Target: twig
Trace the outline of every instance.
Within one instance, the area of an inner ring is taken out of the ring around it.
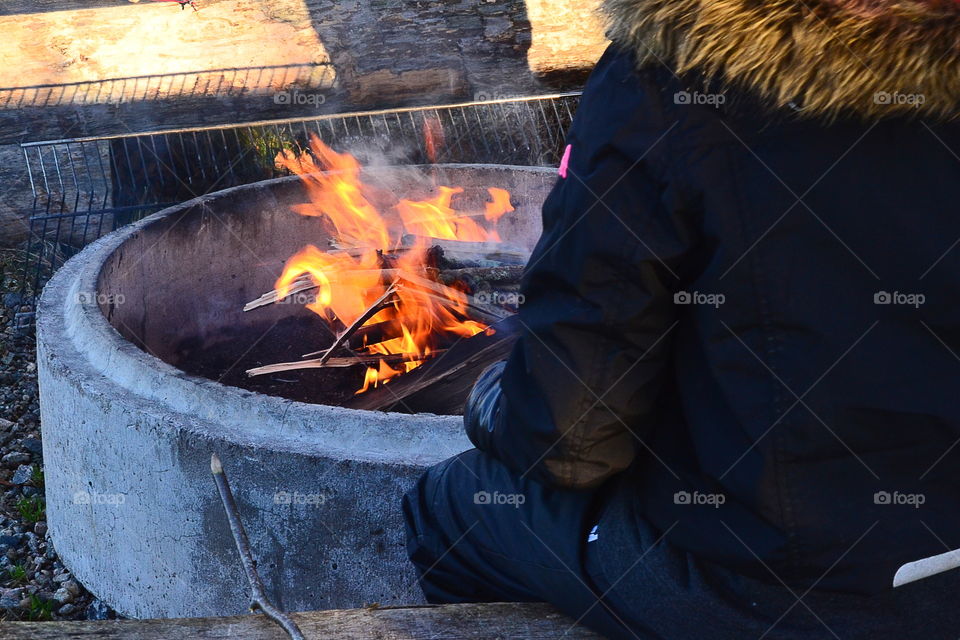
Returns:
[[[393,321],[385,320],[370,324],[368,319],[368,323],[358,328],[345,344],[352,350],[363,350],[368,344],[379,342],[397,336],[391,335],[391,329],[395,329]],[[304,354],[300,357],[308,358],[321,355],[326,349]]]
[[[318,365],[322,366],[332,355],[337,349],[341,346],[364,324],[384,307],[389,299],[396,293],[399,287],[396,279],[387,288],[385,292],[375,301],[352,323],[341,333],[334,342],[323,354],[319,359]],[[316,354],[311,353],[304,356],[305,357]]]
[[[249,302],[243,307],[243,311],[247,312],[257,308],[278,302],[280,299],[278,291],[274,289]],[[285,297],[288,297],[297,293],[318,287],[309,275],[305,275],[292,282]]]
[[[377,365],[381,360],[388,364],[400,363],[410,360],[422,360],[443,353],[445,349],[438,349],[431,352],[429,356],[415,358],[408,354],[378,354],[370,355],[366,354],[343,357],[333,357],[322,363],[320,358],[315,359],[278,363],[251,369],[246,372],[250,377],[293,370],[323,368],[341,368],[359,365]]]
[[[274,289],[247,303],[243,306],[243,311],[247,312],[261,307],[276,303],[285,298],[301,292],[310,290],[319,287],[309,274],[305,274],[292,282],[284,298],[280,298],[278,290]],[[396,275],[397,269],[358,269],[347,272],[350,275],[360,275],[377,273],[386,276]],[[336,281],[337,277],[333,276],[330,281]]]
[[[287,614],[273,606],[266,596],[264,587],[256,569],[256,562],[250,550],[249,541],[240,518],[239,513],[219,457],[214,453],[211,457],[211,471],[227,516],[230,527],[251,591],[251,610],[259,609],[268,617],[280,625],[292,640],[306,640],[297,625]]]

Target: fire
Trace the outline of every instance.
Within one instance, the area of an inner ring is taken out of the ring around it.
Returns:
[[[419,366],[445,342],[486,331],[488,326],[468,318],[466,294],[435,280],[428,265],[432,239],[474,242],[498,242],[499,236],[493,227],[503,214],[513,210],[508,191],[491,187],[484,213],[461,213],[453,208],[453,198],[464,191],[458,187],[439,186],[437,197],[422,201],[399,199],[394,208],[399,221],[391,224],[366,197],[367,190],[360,178],[361,165],[351,155],[334,151],[312,136],[309,153],[280,152],[276,163],[302,177],[310,202],[292,207],[297,214],[319,218],[338,248],[327,252],[310,244],[289,259],[275,286],[279,299],[287,296],[295,282],[307,276],[318,291],[314,301],[306,306],[329,322],[339,322],[346,328],[365,318],[362,351],[366,355],[391,356],[389,363],[381,357],[377,367],[368,367],[359,394]],[[371,305],[385,297],[381,307],[370,316]]]

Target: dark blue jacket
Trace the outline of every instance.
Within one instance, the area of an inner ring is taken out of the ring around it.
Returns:
[[[822,86],[770,86],[697,66],[678,74],[677,51],[658,64],[622,41],[604,55],[587,86],[569,137],[569,166],[543,207],[544,232],[523,278],[522,335],[508,362],[487,372],[473,392],[465,420],[474,444],[549,485],[592,488],[633,465],[636,509],[675,546],[745,576],[830,591],[872,593],[887,589],[901,564],[960,547],[960,129],[942,114],[950,96],[930,96],[907,105],[907,85],[890,86],[886,99],[865,79],[860,102],[815,93],[832,90],[837,76],[820,78]],[[956,65],[944,87],[960,84]],[[810,73],[815,57],[793,75]]]

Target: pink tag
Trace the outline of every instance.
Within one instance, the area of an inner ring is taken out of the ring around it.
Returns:
[[[568,144],[566,147],[560,163],[558,173],[561,178],[567,178],[567,172],[571,153],[572,149],[572,145]]]

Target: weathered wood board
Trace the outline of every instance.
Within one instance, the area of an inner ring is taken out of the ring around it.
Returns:
[[[3,0],[0,13],[0,113],[0,143],[101,135],[311,115],[369,108],[493,99],[581,86],[569,73],[586,74],[606,45],[597,19],[590,17],[600,0],[590,0],[571,10],[543,0],[506,0],[478,3],[474,0],[452,0],[411,3],[397,0],[197,0],[200,11],[182,10],[174,3],[114,0]],[[295,99],[276,97],[287,90]]]
[[[306,637],[311,640],[504,640],[601,640],[601,636],[574,624],[572,620],[545,604],[494,603],[320,611],[291,614]],[[286,640],[287,635],[262,614],[219,618],[77,622],[36,622],[0,623],[0,636],[6,640],[207,640],[233,638],[245,640]]]

